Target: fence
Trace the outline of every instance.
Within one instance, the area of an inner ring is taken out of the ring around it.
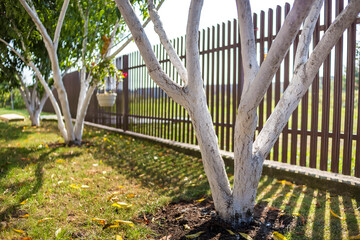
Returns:
[[[346,31],[320,69],[310,89],[292,115],[288,123],[268,157],[272,160],[360,177],[360,113],[359,66],[356,60],[356,34],[360,21],[359,17]],[[111,108],[101,108],[97,106],[95,94],[90,104],[86,120],[158,137],[193,144],[197,144],[191,121],[184,108],[171,100],[150,78],[139,52],[135,52],[117,59],[117,66],[129,75],[120,85],[115,106]],[[234,144],[234,124],[237,107],[241,99],[243,76],[241,65],[241,53],[237,21],[233,20],[199,31],[200,58],[208,106],[211,113],[221,149],[233,152]],[[259,120],[256,135],[260,131],[289,83],[292,75],[294,54],[298,41],[298,37],[290,49],[258,109]],[[267,13],[262,11],[259,16],[254,13],[254,30],[256,38],[258,57],[262,63],[285,17],[291,8],[287,3],[284,8],[278,6],[275,11],[270,8]],[[316,46],[324,32],[343,8],[343,1],[338,0],[334,7],[331,0],[325,0],[323,11],[316,26],[312,46]],[[180,82],[179,77],[166,55],[165,50],[161,45],[156,45],[154,50],[165,72],[175,81]],[[171,41],[181,59],[185,60],[185,37],[180,37]]]

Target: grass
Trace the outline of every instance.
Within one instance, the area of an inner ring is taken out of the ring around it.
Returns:
[[[187,155],[151,142],[140,140],[93,128],[86,127],[84,133],[84,144],[80,147],[63,147],[55,122],[43,122],[41,127],[36,128],[30,127],[30,123],[28,119],[24,122],[0,123],[0,239],[20,239],[27,236],[36,239],[115,239],[116,234],[125,239],[158,239],[145,224],[135,221],[144,213],[153,212],[171,201],[187,200],[191,201],[209,196],[210,192],[203,170],[201,159]],[[360,234],[360,200],[345,195],[339,195],[306,186],[294,185],[269,176],[263,176],[259,185],[257,201],[270,206],[283,209],[286,214],[295,214],[300,224],[296,224],[284,235],[289,239],[345,239]],[[118,227],[103,229],[102,221],[92,221],[93,218],[104,219],[108,224],[117,220],[133,221],[134,227],[122,223]],[[133,206],[127,208],[118,208],[111,206],[114,202],[124,202]],[[231,180],[233,174],[232,169],[227,169]],[[19,234],[14,229],[25,231]],[[4,109],[0,109],[0,114],[4,113]],[[330,212],[336,213],[337,217]]]

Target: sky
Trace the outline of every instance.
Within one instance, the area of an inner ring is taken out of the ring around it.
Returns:
[[[188,11],[190,4],[190,0],[165,0],[165,1],[159,10],[159,14],[168,37],[170,39],[185,35],[186,29]],[[237,13],[235,0],[204,0],[204,3],[201,15],[200,25],[200,29],[202,29],[237,18]],[[262,10],[266,11],[270,8],[275,9],[277,5],[283,6],[288,1],[292,7],[294,0],[284,1],[286,0],[251,0],[252,13],[258,13]],[[155,45],[160,42],[156,34],[153,30],[153,25],[149,24],[145,29],[151,44]],[[135,44],[133,43],[123,50],[119,55],[126,54],[137,50]]]

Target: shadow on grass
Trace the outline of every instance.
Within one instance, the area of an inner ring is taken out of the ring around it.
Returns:
[[[135,179],[143,185],[172,198],[174,202],[178,200],[191,200],[209,196],[210,190],[203,169],[201,159],[183,154],[151,142],[135,140],[130,137],[108,134],[98,136],[98,141],[94,146],[94,156],[115,169],[120,173]],[[353,199],[345,194],[342,196],[329,198],[331,193],[301,185],[283,184],[270,176],[263,176],[258,189],[258,202],[267,209],[272,207],[282,209],[285,214],[293,217],[290,225],[283,228],[280,232],[287,235],[292,239],[343,239],[360,234],[359,200]],[[231,239],[226,231],[219,239]],[[200,227],[191,232],[200,231]]]
[[[41,188],[43,184],[43,167],[48,163],[54,161],[49,157],[57,148],[44,148],[40,149],[28,148],[16,148],[10,147],[8,148],[0,148],[0,154],[4,161],[1,161],[0,168],[0,178],[5,178],[10,173],[13,168],[18,168],[25,169],[29,165],[36,165],[34,173],[34,180],[28,179],[15,183],[5,184],[0,187],[5,190],[3,194],[7,193],[12,194],[16,194],[16,203],[5,206],[0,212],[0,221],[5,220],[10,216],[15,214],[21,205],[20,203],[31,197],[34,194],[38,192]],[[67,158],[74,157],[74,154],[70,155],[66,154],[61,154],[58,156],[64,159]]]
[[[28,127],[27,125],[23,124],[19,125],[21,124],[16,125],[7,123],[0,121],[0,130],[1,128],[0,135],[0,139],[4,139],[6,141],[13,140],[21,138],[25,138],[29,133],[28,132],[24,132],[22,131],[24,126]]]

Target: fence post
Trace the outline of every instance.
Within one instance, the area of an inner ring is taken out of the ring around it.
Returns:
[[[129,96],[128,79],[129,75],[127,75],[123,80],[123,120],[123,130],[126,131],[128,130],[128,119],[129,107],[129,103],[128,94]],[[125,73],[128,73],[128,55],[125,55],[121,58],[123,58],[123,70],[121,70]]]

